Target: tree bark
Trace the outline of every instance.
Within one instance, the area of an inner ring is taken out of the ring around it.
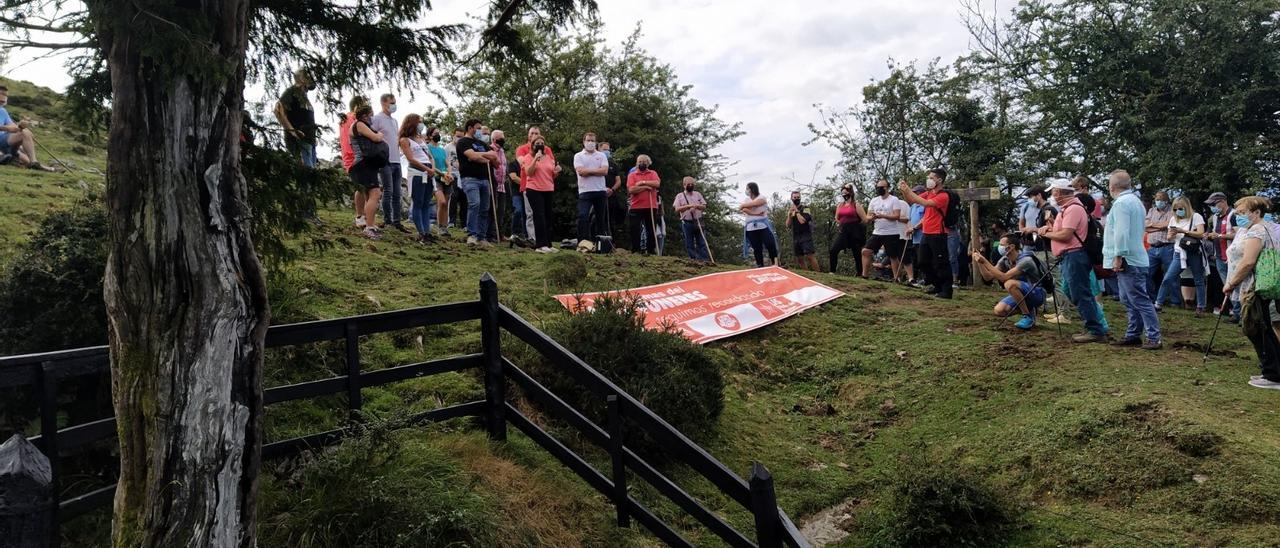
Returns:
[[[113,96],[108,155],[109,256],[104,291],[109,316],[113,395],[120,445],[121,470],[115,501],[112,542],[118,547],[184,546],[256,546],[255,514],[261,447],[261,368],[263,344],[269,316],[264,276],[250,238],[246,186],[240,171],[240,146],[249,0],[151,0],[146,2],[90,1],[99,42],[110,69]]]

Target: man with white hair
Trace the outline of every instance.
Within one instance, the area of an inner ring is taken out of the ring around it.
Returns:
[[[1124,337],[1112,344],[1116,346],[1139,346],[1147,350],[1158,350],[1162,347],[1159,322],[1149,291],[1149,275],[1150,259],[1143,243],[1146,213],[1142,203],[1133,189],[1130,175],[1124,170],[1116,170],[1109,175],[1109,191],[1114,201],[1108,213],[1103,242],[1103,263],[1114,271],[1119,289],[1119,296],[1127,311],[1127,329]],[[1141,337],[1144,327],[1148,341],[1143,344]]]
[[[1086,332],[1074,335],[1072,341],[1079,343],[1104,342],[1107,338],[1107,331],[1101,320],[1101,316],[1091,283],[1093,268],[1084,244],[1089,228],[1089,213],[1075,196],[1075,190],[1067,179],[1054,180],[1049,189],[1059,209],[1059,213],[1052,227],[1046,226],[1037,230],[1040,236],[1051,240],[1051,251],[1057,259],[1061,276],[1065,282],[1072,301],[1078,309],[1085,324]]]

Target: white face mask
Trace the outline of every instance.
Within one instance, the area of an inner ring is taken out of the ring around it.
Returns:
[[[596,151],[597,147],[597,141],[584,141],[584,149],[587,151],[592,152]]]
[[[397,106],[394,102],[388,106],[388,112],[391,113],[395,113],[397,110]]]
[[[930,190],[934,189],[937,185],[937,184],[934,180],[930,179],[926,181],[926,188]]]

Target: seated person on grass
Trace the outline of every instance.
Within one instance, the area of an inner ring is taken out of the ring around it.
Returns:
[[[52,172],[57,170],[42,165],[36,158],[36,144],[34,136],[27,121],[16,122],[11,118],[6,109],[8,98],[8,88],[0,85],[0,164],[9,163],[16,160],[19,165],[33,169]]]
[[[1035,309],[1043,305],[1046,297],[1045,289],[1038,284],[1045,274],[1045,267],[1034,255],[1033,250],[1025,247],[1017,236],[1006,235],[1000,239],[998,250],[1001,258],[994,267],[980,252],[975,251],[972,256],[984,279],[1000,283],[1009,294],[994,306],[994,313],[998,318],[1013,315],[1015,308],[1023,317],[1014,325],[1020,329],[1029,330],[1035,325]]]

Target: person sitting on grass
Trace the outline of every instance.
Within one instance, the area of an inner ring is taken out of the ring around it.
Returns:
[[[985,280],[1000,283],[1009,294],[996,304],[993,310],[997,317],[1011,316],[1016,309],[1023,317],[1014,326],[1025,331],[1035,326],[1035,310],[1044,304],[1046,297],[1045,290],[1037,283],[1044,277],[1045,269],[1040,260],[1035,257],[1032,249],[1028,248],[1016,236],[1006,235],[1001,238],[998,248],[1000,259],[994,267],[978,250],[972,253],[973,261],[978,265],[980,273]]]
[[[54,168],[42,165],[36,157],[36,141],[28,121],[15,122],[7,112],[8,88],[0,85],[0,165],[16,160],[19,165],[40,171],[55,172]]]

